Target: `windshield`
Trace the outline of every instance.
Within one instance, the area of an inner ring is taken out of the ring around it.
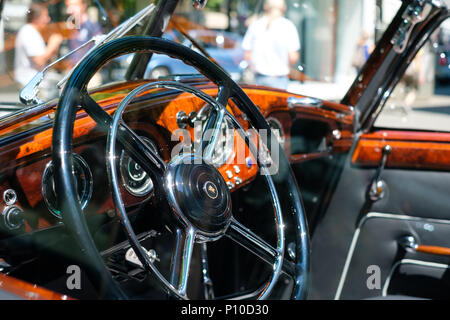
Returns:
[[[209,0],[203,11],[194,10],[187,1],[178,5],[175,18],[189,20],[190,24],[180,24],[188,34],[197,39],[208,30],[208,40],[205,46],[207,53],[230,74],[235,81],[284,89],[292,92],[329,100],[338,101],[342,99],[374,48],[376,43],[396,13],[401,4],[400,0],[373,1],[293,0],[279,0],[213,1]],[[195,69],[166,57],[155,57],[148,67],[146,75],[155,77],[184,73],[196,73]],[[173,31],[168,31],[165,36],[190,46],[190,41],[173,35]],[[236,45],[226,46],[228,42]],[[200,38],[201,44],[206,43]]]
[[[163,37],[185,45],[204,54],[224,68],[235,81],[246,84],[255,84],[284,89],[292,92],[329,100],[340,101],[350,86],[400,5],[400,0],[373,1],[295,0],[265,0],[227,1],[209,0],[204,10],[194,10],[191,0],[180,1]],[[58,0],[37,4],[29,0],[6,0],[4,6],[0,30],[1,67],[0,72],[0,108],[24,108],[19,103],[19,92],[32,76],[47,65],[83,44],[96,35],[105,34],[152,2],[136,0],[119,1],[111,0]],[[88,45],[49,70],[40,86],[39,99],[46,101],[59,96],[60,90],[57,85],[88,49]],[[154,54],[143,74],[145,78],[159,78],[183,74],[198,74],[196,69],[170,57]],[[112,61],[97,74],[90,83],[91,88],[111,81],[123,81],[132,56],[123,56]],[[128,34],[144,34],[143,23],[131,30]]]

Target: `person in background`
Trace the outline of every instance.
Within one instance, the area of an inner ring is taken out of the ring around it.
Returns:
[[[46,45],[40,31],[50,23],[50,19],[47,8],[44,4],[32,3],[27,13],[27,24],[21,27],[16,37],[15,44],[15,51],[14,72],[15,80],[24,87],[33,77],[37,73],[48,64],[51,59],[57,55],[60,46],[63,39],[60,34],[52,34],[49,39]]]
[[[66,0],[67,13],[69,14],[71,22],[73,23],[73,29],[75,29],[75,33],[73,37],[69,40],[69,46],[70,50],[74,50],[89,40],[94,36],[102,33],[101,27],[99,23],[91,21],[87,12],[87,0]],[[89,48],[84,48],[71,55],[71,59],[72,65],[79,61],[81,57],[85,55]]]
[[[245,51],[245,57],[249,65],[255,76],[254,80],[256,84],[268,86],[283,89],[287,89],[289,79],[290,67],[298,61],[299,57],[300,44],[297,30],[294,24],[284,16],[286,9],[286,5],[284,0],[266,0],[264,6],[264,16],[251,23],[243,39],[242,46]]]
[[[357,44],[357,46],[352,59],[352,64],[358,74],[359,74],[363,66],[366,62],[374,49],[373,38],[366,30],[363,30],[362,33],[361,37]]]

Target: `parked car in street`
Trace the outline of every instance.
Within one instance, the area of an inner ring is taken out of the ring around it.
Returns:
[[[241,46],[242,38],[238,35],[224,31],[206,30],[189,30],[189,35],[196,40],[217,63],[226,70],[234,81],[240,81],[243,73],[247,66],[244,56],[244,52]],[[187,65],[181,61],[169,57],[165,55],[154,54],[148,65],[145,76],[150,77],[155,79],[173,74],[198,74],[198,71],[193,67]],[[164,38],[180,43],[195,50],[199,50],[191,42],[191,41],[175,30],[165,34]]]
[[[447,31],[447,33],[442,33],[436,48],[436,79],[440,82],[446,82],[450,81],[450,35]]]
[[[442,27],[437,35],[437,40],[435,45],[436,55],[436,80],[440,82],[450,82],[450,21],[445,21],[442,25]]]

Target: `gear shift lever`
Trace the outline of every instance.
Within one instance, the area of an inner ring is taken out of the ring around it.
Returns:
[[[423,245],[419,245],[416,240],[413,236],[405,236],[398,241],[399,245],[402,247],[407,251],[420,252],[431,254],[440,255],[450,256],[450,248],[438,246]]]

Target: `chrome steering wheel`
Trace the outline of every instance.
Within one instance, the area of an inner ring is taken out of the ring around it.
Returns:
[[[268,298],[282,272],[294,279],[294,284],[291,299],[305,298],[308,279],[309,255],[309,243],[308,232],[299,190],[287,159],[281,146],[273,138],[270,128],[258,109],[240,87],[219,67],[201,55],[188,48],[170,41],[158,38],[140,36],[117,39],[106,44],[94,51],[77,68],[67,82],[57,108],[53,136],[53,159],[55,163],[55,180],[63,221],[85,253],[87,272],[97,288],[108,298],[127,298],[120,287],[112,278],[92,239],[76,195],[75,183],[71,168],[73,164],[72,139],[75,116],[79,104],[107,133],[107,168],[116,211],[131,245],[144,269],[156,276],[163,288],[179,299],[187,299],[187,287],[189,276],[189,268],[195,243],[205,244],[225,236],[247,249],[272,266],[272,272],[267,282],[255,292],[254,297],[260,299]],[[222,176],[211,162],[221,126],[225,118],[229,119],[254,156],[259,161],[256,147],[240,123],[225,107],[230,99],[247,117],[254,129],[267,129],[268,137],[266,147],[269,155],[278,152],[278,171],[273,174],[267,173],[266,164],[257,163],[267,183],[274,212],[274,222],[277,244],[273,246],[237,221],[232,212],[231,194]],[[138,95],[156,88],[165,88],[189,93],[202,100],[213,109],[206,122],[205,133],[209,128],[213,133],[209,140],[203,139],[198,152],[180,154],[167,163],[132,130],[122,121],[122,115],[126,108]],[[175,228],[177,237],[174,258],[171,264],[170,279],[166,279],[154,264],[150,256],[140,244],[129,220],[122,200],[115,158],[117,140],[136,162],[151,176],[156,188],[166,195],[159,197],[159,201],[167,201],[177,222]],[[192,65],[219,87],[216,99],[195,88],[178,82],[166,81],[147,83],[136,88],[124,98],[112,117],[101,108],[88,94],[87,85],[94,74],[107,62],[115,57],[134,52],[154,52],[171,56]],[[295,245],[291,250],[290,258],[286,256],[284,215],[294,221]]]

